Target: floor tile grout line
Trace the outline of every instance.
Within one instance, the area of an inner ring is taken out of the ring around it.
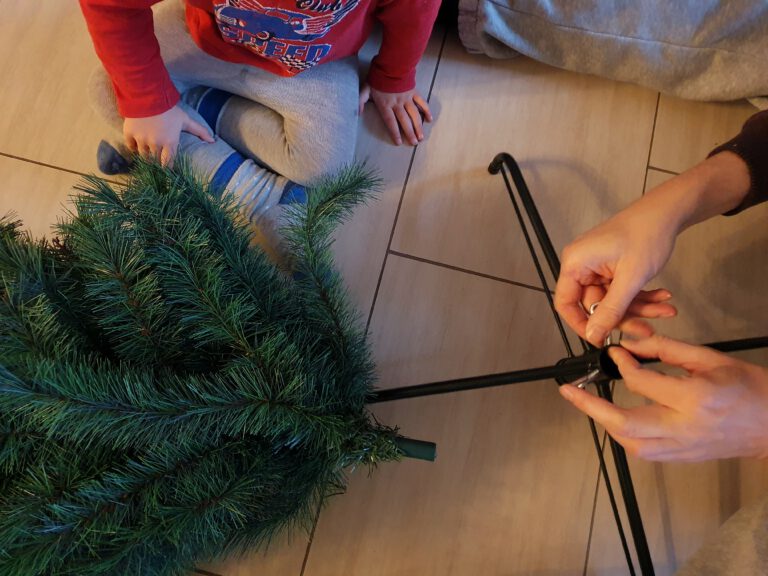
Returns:
[[[194,573],[199,574],[203,576],[223,576],[220,574],[208,571],[203,569],[198,568],[194,568]]]
[[[458,272],[476,276],[498,282],[532,290],[543,293],[544,289],[540,287],[496,276],[441,262],[390,249],[388,254],[415,261],[428,264]]]
[[[366,332],[368,329],[372,318],[389,252],[400,211],[418,146],[416,146],[412,152],[401,191],[400,197],[398,205],[384,257],[377,282],[366,325]],[[304,576],[312,546],[316,529],[319,522],[321,507],[318,507],[318,509],[310,536],[299,576]],[[427,103],[430,100],[447,38],[448,32],[447,28],[444,32],[432,77],[427,97]]]
[[[645,195],[648,179],[648,174],[651,169],[677,176],[676,172],[658,168],[651,166],[651,158],[655,140],[655,135],[660,105],[661,92],[658,92],[656,102],[648,153],[644,176],[643,186],[641,192],[641,197]],[[601,477],[598,472],[597,488],[595,494],[595,499],[593,505],[593,511],[590,524],[590,529],[583,574],[586,576],[588,570],[593,531],[596,513],[597,498]],[[606,433],[604,430],[603,435],[603,441],[602,452],[605,450]]]
[[[412,152],[401,191],[395,216],[391,230],[375,290],[368,316],[366,324],[366,332],[370,326],[378,296],[389,253],[393,239],[405,194],[418,147],[418,144]],[[430,101],[447,39],[448,33],[447,27],[444,32],[432,77],[427,97],[427,102]]]
[[[648,165],[646,170],[652,170],[656,171],[675,176],[679,175],[681,173],[661,168],[654,166]]]
[[[655,107],[651,136],[650,140],[645,172],[644,177],[643,187],[641,191],[641,197],[645,194],[646,186],[647,188],[648,171],[650,167],[650,162],[655,138],[655,134],[656,126],[660,104],[661,93],[659,91],[657,94],[657,99]]]
[[[366,331],[369,327],[384,271],[386,264],[387,256],[392,240],[405,191],[407,186],[417,147],[412,151],[412,153],[401,192],[397,210],[388,242],[387,248],[377,282],[376,288],[366,324]],[[300,576],[304,576],[310,554],[315,532],[319,521],[321,507],[319,506],[315,517],[302,564]],[[431,95],[440,61],[447,36],[447,29],[443,35],[440,49],[430,85],[427,102]]]
[[[308,564],[308,561],[317,526],[319,522],[319,518],[322,510],[322,501],[318,505],[313,524],[312,529],[310,533],[306,548],[305,553],[300,572],[299,576],[304,576],[305,571]]]
[[[4,157],[52,169],[85,177],[90,176],[94,173],[86,173],[39,161],[3,152],[0,152],[0,157]],[[114,184],[120,184],[120,182],[99,176],[102,179]]]

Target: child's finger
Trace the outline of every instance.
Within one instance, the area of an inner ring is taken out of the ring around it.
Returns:
[[[202,140],[209,143],[213,143],[214,140],[209,130],[205,127],[190,118],[187,118],[182,126],[182,131],[185,131],[198,137]]]
[[[416,93],[413,98],[413,100],[420,109],[424,115],[424,120],[428,122],[432,122],[433,118],[428,104],[423,98],[420,94]]]
[[[405,104],[405,108],[413,124],[416,136],[420,142],[424,136],[422,128],[422,122],[421,115],[414,103],[409,102]]]
[[[169,157],[169,166],[173,167],[178,151],[179,142],[177,141],[171,143],[166,147],[168,151]]]
[[[160,159],[161,165],[167,167],[172,168],[173,164],[173,160],[174,154],[169,146],[163,147],[160,155]]]
[[[359,114],[362,114],[364,107],[365,103],[367,103],[370,98],[370,88],[367,84],[362,87],[360,91],[359,102]]]
[[[131,136],[125,136],[124,139],[126,145],[128,149],[135,153],[136,152],[138,152],[138,146],[137,142],[135,138]]]
[[[399,123],[405,138],[412,145],[418,145],[418,140],[414,132],[412,122],[408,114],[403,106],[399,106],[394,109],[394,113]]]
[[[400,129],[398,125],[398,121],[392,109],[382,106],[378,106],[382,118],[395,144],[398,145],[402,144],[402,139],[400,133]]]

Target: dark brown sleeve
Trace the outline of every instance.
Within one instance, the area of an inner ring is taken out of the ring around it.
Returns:
[[[736,214],[752,206],[768,200],[768,110],[755,114],[746,121],[740,133],[729,141],[711,151],[708,157],[724,151],[729,151],[736,154],[744,160],[749,169],[751,184],[749,191],[740,205],[724,215],[731,215]]]

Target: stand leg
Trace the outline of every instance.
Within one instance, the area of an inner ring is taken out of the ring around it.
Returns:
[[[609,441],[620,487],[625,505],[627,515],[642,576],[654,576],[655,573],[639,508],[625,452],[622,446],[609,436]],[[596,384],[599,396],[611,402],[613,401],[609,382],[603,382]]]
[[[516,212],[529,246],[530,252],[536,266],[550,305],[570,356],[573,355],[562,329],[561,321],[554,308],[549,288],[541,272],[536,253],[531,247],[526,226],[522,219],[505,167],[508,169],[529,221],[553,276],[557,278],[560,273],[560,261],[518,165],[512,156],[506,153],[496,155],[489,167],[489,172],[493,174],[501,172],[511,200]],[[647,544],[647,541],[624,450],[611,437],[610,442],[632,533],[638,559],[643,576],[653,576],[654,570]],[[618,515],[615,500],[611,500],[619,532],[623,539],[623,528]],[[610,399],[610,387],[606,381],[597,387]],[[600,466],[607,487],[611,485],[605,466]],[[594,348],[581,338],[580,342],[585,353]],[[626,558],[631,574],[633,570],[631,557],[626,553]],[[596,449],[600,452],[599,456],[602,460],[601,446],[596,442]]]

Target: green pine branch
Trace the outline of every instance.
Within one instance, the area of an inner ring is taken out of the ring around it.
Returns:
[[[33,240],[11,216],[0,221],[0,574],[74,576],[115,574],[182,575],[201,559],[258,546],[265,547],[281,532],[309,528],[321,504],[346,488],[346,469],[399,459],[395,429],[376,423],[363,404],[374,383],[374,369],[366,338],[332,259],[333,230],[378,183],[364,168],[353,168],[311,190],[307,206],[293,208],[285,234],[296,261],[298,280],[278,270],[252,242],[253,238],[233,196],[218,196],[182,164],[173,171],[141,161],[126,185],[119,188],[94,177],[86,180],[74,202],[77,211],[57,226],[58,237],[49,242]]]
[[[327,336],[322,344],[332,350],[341,370],[340,381],[349,383],[339,388],[338,398],[349,398],[356,409],[361,408],[373,382],[373,365],[368,352],[365,332],[361,329],[358,315],[351,309],[342,279],[335,267],[332,254],[333,232],[339,223],[350,217],[355,207],[380,188],[380,182],[364,166],[354,165],[344,170],[334,179],[325,179],[314,188],[307,204],[293,207],[284,233],[288,244],[296,256],[300,290],[299,296],[308,321],[318,328],[318,332]]]

